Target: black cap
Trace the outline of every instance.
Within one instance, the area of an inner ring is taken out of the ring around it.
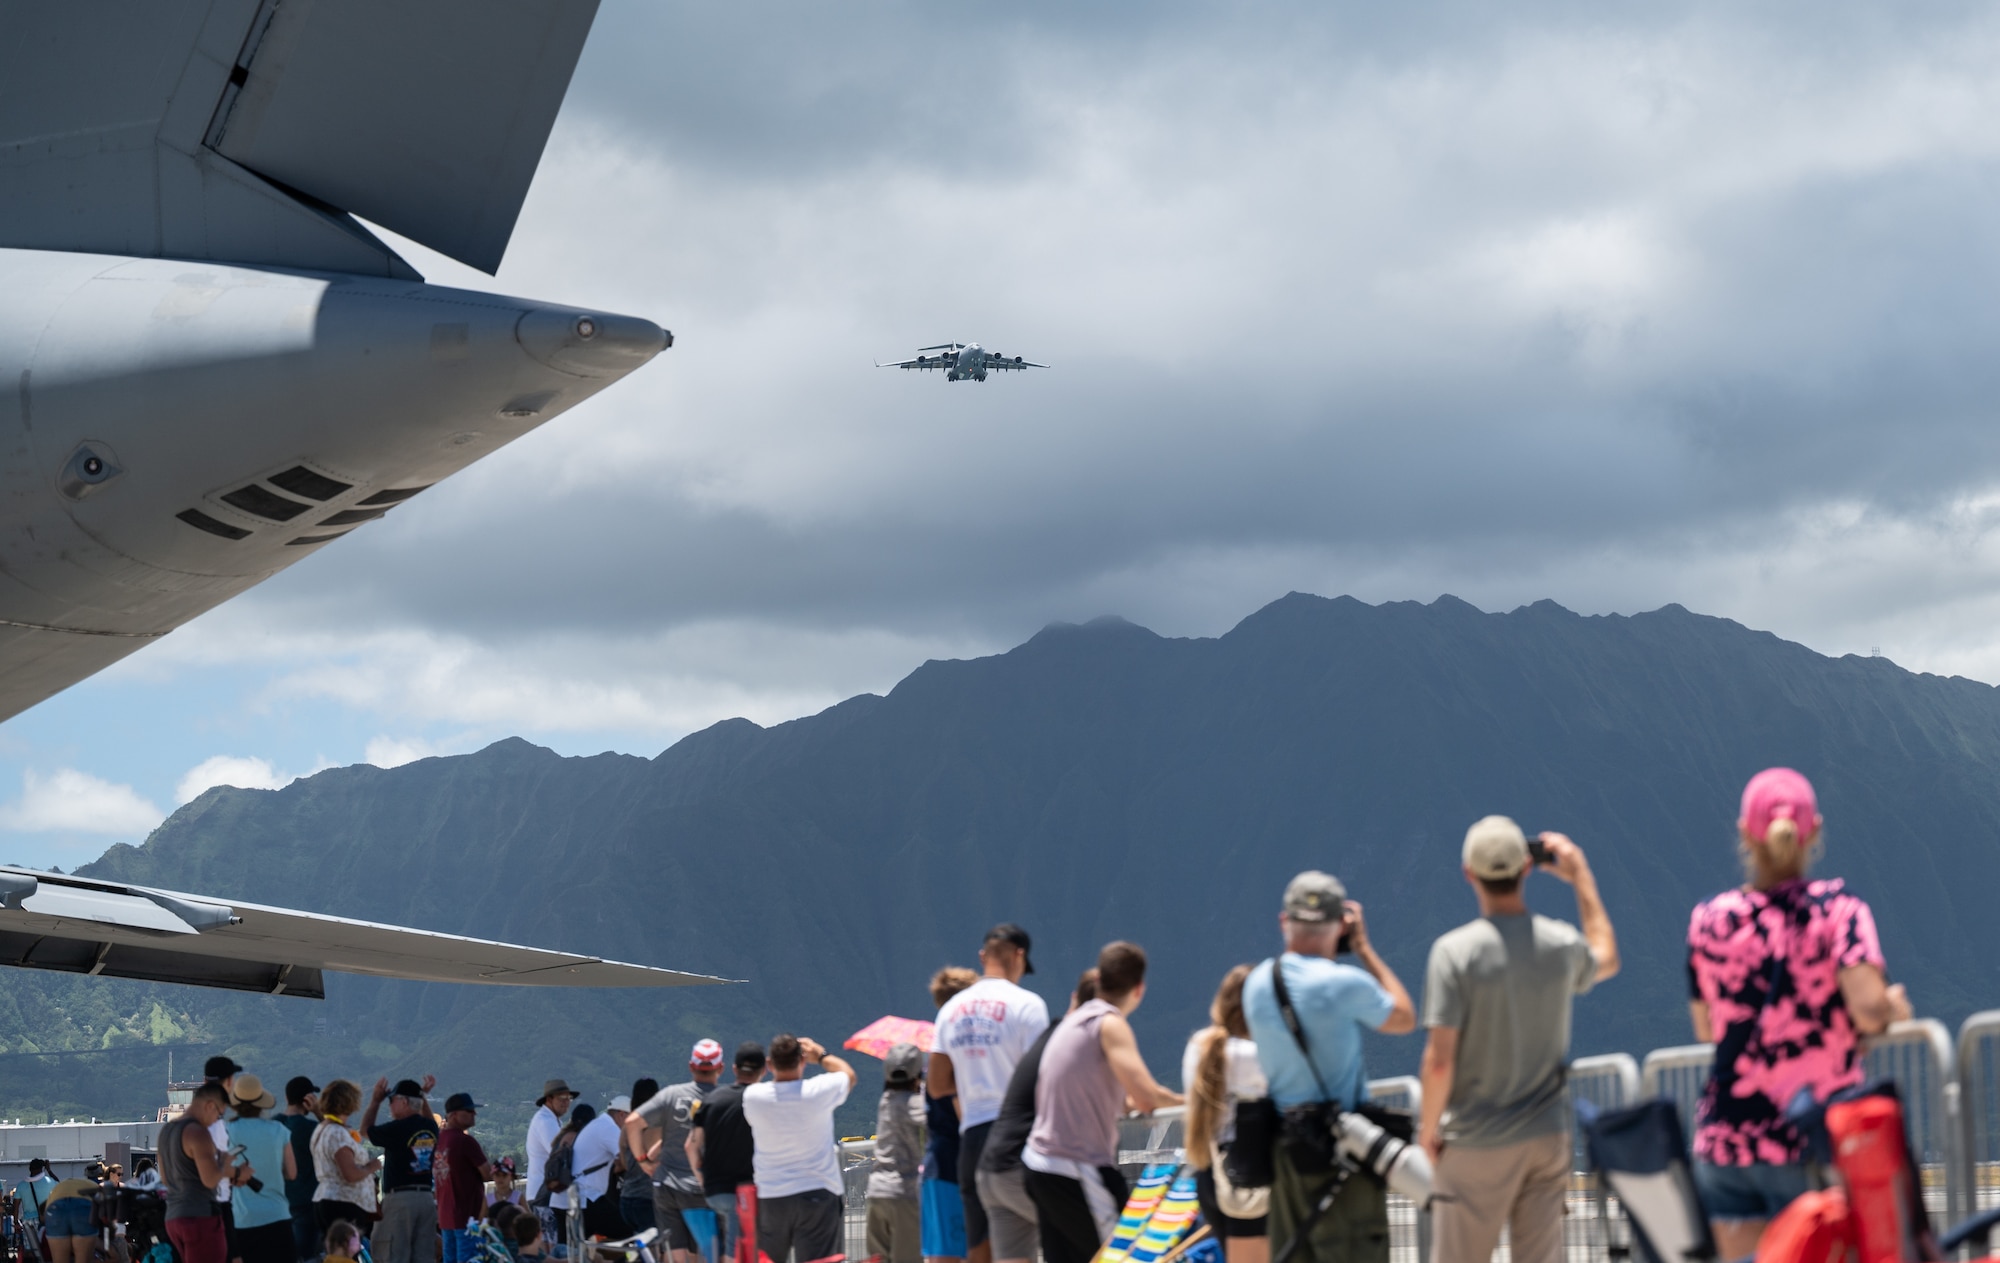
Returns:
[[[218,1081],[231,1077],[245,1069],[227,1055],[218,1055],[208,1058],[204,1065],[203,1073],[205,1080]]]
[[[745,1041],[739,1045],[734,1055],[733,1064],[738,1067],[749,1070],[762,1070],[767,1063],[766,1052],[762,1045],[754,1041]]]
[[[475,1112],[480,1108],[469,1093],[460,1092],[452,1094],[446,1101],[445,1110],[447,1114],[463,1110]]]
[[[1024,973],[1031,974],[1036,972],[1028,955],[1031,949],[1031,939],[1026,930],[1014,923],[1002,923],[995,926],[987,932],[982,946],[989,946],[997,942],[1007,942],[1019,948],[1023,955]]]
[[[285,1086],[285,1095],[288,1105],[302,1105],[307,1097],[317,1093],[320,1089],[308,1076],[299,1075],[289,1080]]]
[[[426,1095],[420,1083],[414,1080],[405,1078],[396,1082],[390,1095],[413,1099],[421,1099]]]

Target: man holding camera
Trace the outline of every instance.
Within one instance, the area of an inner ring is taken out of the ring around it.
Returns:
[[[1478,900],[1481,917],[1442,936],[1433,946],[1427,971],[1424,1020],[1430,1032],[1422,1064],[1423,1108],[1419,1138],[1435,1164],[1435,1257],[1444,1262],[1490,1258],[1506,1225],[1515,1263],[1559,1263],[1563,1257],[1562,1216],[1572,1157],[1565,1077],[1573,998],[1619,970],[1614,932],[1581,849],[1561,834],[1545,833],[1531,843],[1512,819],[1492,815],[1472,825],[1463,844],[1462,868]],[[1520,888],[1532,867],[1542,867],[1575,889],[1582,929],[1528,912]]]
[[[1275,1251],[1301,1236],[1294,1263],[1386,1263],[1389,1256],[1386,1190],[1378,1180],[1366,1175],[1348,1179],[1324,1214],[1315,1214],[1319,1201],[1339,1177],[1330,1160],[1332,1131],[1338,1112],[1353,1109],[1367,1094],[1361,1035],[1364,1029],[1399,1035],[1415,1029],[1415,1010],[1405,988],[1369,943],[1362,906],[1347,900],[1342,883],[1327,873],[1311,870],[1297,875],[1285,890],[1280,920],[1286,952],[1258,966],[1244,983],[1244,1011],[1274,1103],[1284,1114],[1284,1134],[1274,1151],[1268,1231]],[[1336,963],[1335,956],[1350,952],[1356,964]],[[1285,1011],[1289,1008],[1297,1024],[1296,1035]]]

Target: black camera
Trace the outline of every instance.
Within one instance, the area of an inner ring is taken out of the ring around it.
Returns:
[[[1340,911],[1340,927],[1334,950],[1336,956],[1350,954],[1353,948],[1352,935],[1352,923],[1348,916],[1349,906],[1343,901]]]
[[[1532,865],[1538,867],[1549,867],[1553,862],[1553,857],[1546,842],[1540,838],[1536,837],[1527,841],[1528,854]]]

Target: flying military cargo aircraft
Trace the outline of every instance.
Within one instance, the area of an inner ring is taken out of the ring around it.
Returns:
[[[14,715],[394,509],[456,471],[611,385],[671,345],[671,334],[643,317],[429,285],[357,216],[489,273],[498,268],[596,9],[596,0],[0,0],[0,719]]]
[[[1030,368],[1043,368],[1047,365],[1026,361],[1020,356],[1009,357],[985,349],[976,343],[967,344],[955,342],[920,348],[915,358],[878,364],[875,366],[919,370],[942,370],[948,382],[966,379],[984,382],[990,371],[1023,371]]]

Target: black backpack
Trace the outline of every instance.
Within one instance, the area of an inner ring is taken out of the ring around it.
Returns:
[[[550,1194],[567,1191],[574,1182],[573,1161],[573,1143],[554,1146],[545,1162],[543,1170],[544,1182],[537,1200],[546,1203]]]

